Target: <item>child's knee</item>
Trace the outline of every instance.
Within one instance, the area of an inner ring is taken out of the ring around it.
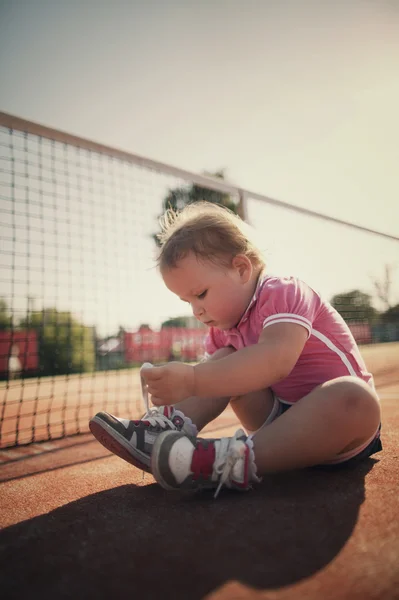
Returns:
[[[356,416],[360,415],[364,418],[370,419],[377,424],[380,422],[381,415],[380,404],[377,394],[371,387],[361,380],[354,380],[350,395],[348,393],[347,404],[347,410],[355,412]]]
[[[335,413],[345,414],[345,418],[364,419],[369,420],[377,425],[380,421],[380,405],[378,397],[375,391],[365,382],[359,378],[353,377],[344,377],[336,380],[330,389],[333,394],[329,394],[331,406]],[[338,404],[340,409],[337,412]]]

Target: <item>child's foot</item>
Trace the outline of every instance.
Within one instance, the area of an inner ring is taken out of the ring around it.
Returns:
[[[151,472],[151,455],[154,444],[160,433],[167,431],[183,432],[194,437],[197,433],[197,429],[190,419],[185,417],[183,413],[172,406],[153,407],[139,420],[131,420],[118,418],[106,412],[99,412],[91,419],[89,425],[91,433],[103,446],[124,460],[145,471]]]
[[[170,431],[162,433],[157,439],[154,445],[151,461],[152,473],[159,484],[167,490],[173,490],[177,489],[188,490],[209,489],[216,488],[215,498],[223,485],[238,490],[249,490],[252,481],[260,481],[256,475],[256,469],[252,447],[252,440],[240,429],[230,438],[211,439],[191,438],[180,431]]]

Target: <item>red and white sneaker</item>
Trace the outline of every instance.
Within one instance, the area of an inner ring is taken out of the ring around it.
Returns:
[[[99,412],[89,422],[90,431],[99,442],[110,451],[143,471],[151,472],[151,455],[154,444],[158,436],[165,431],[183,431],[189,435],[196,436],[198,432],[196,427],[190,419],[172,405],[149,408],[148,389],[142,377],[141,378],[142,397],[146,411],[143,417],[138,420],[123,419],[106,412]],[[141,368],[147,368],[152,367],[151,363],[144,363]]]
[[[140,420],[131,420],[116,417],[106,412],[99,412],[89,422],[90,431],[99,442],[110,451],[138,468],[151,473],[151,455],[155,441],[162,432],[169,431],[183,431],[187,434],[195,436],[197,432],[196,425],[180,411],[171,406],[152,407]]]
[[[167,490],[196,490],[217,488],[214,497],[216,498],[222,486],[242,491],[247,490],[251,487],[251,483],[261,481],[256,475],[252,440],[240,429],[230,438],[209,439],[190,437],[179,431],[168,431],[159,435],[153,447],[151,459],[151,467],[153,475],[158,483]]]

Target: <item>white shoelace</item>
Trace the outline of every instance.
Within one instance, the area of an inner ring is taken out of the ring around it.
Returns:
[[[213,468],[213,472],[216,477],[220,477],[219,484],[213,498],[217,498],[221,488],[230,479],[231,473],[237,461],[243,458],[246,451],[245,444],[240,440],[237,439],[242,436],[244,432],[239,429],[232,438],[222,438],[218,440],[219,446]]]
[[[159,408],[155,407],[150,408],[149,406],[148,387],[145,382],[142,376],[140,374],[142,396],[145,408],[145,413],[141,420],[145,420],[149,422],[152,426],[160,425],[162,428],[166,428],[168,426],[172,429],[176,430],[176,427],[170,419],[163,414],[160,413]],[[148,368],[154,366],[150,363],[144,363],[140,370],[144,368]]]
[[[153,426],[159,425],[163,428],[168,427],[176,431],[177,428],[171,420],[159,411],[158,407],[153,407],[147,411],[141,419],[141,421],[147,421]]]
[[[141,368],[140,371],[141,388],[142,396],[144,404],[146,410],[146,414],[150,412],[149,406],[148,389],[147,385],[141,375],[141,370],[144,368],[149,368],[153,366],[151,363],[144,363]]]

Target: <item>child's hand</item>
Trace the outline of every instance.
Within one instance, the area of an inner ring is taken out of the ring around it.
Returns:
[[[174,404],[194,395],[195,386],[194,367],[180,362],[171,362],[166,365],[158,367],[141,368],[141,375],[148,387],[148,391],[153,397],[152,399],[155,405],[158,399],[162,399],[159,403],[166,404]]]

